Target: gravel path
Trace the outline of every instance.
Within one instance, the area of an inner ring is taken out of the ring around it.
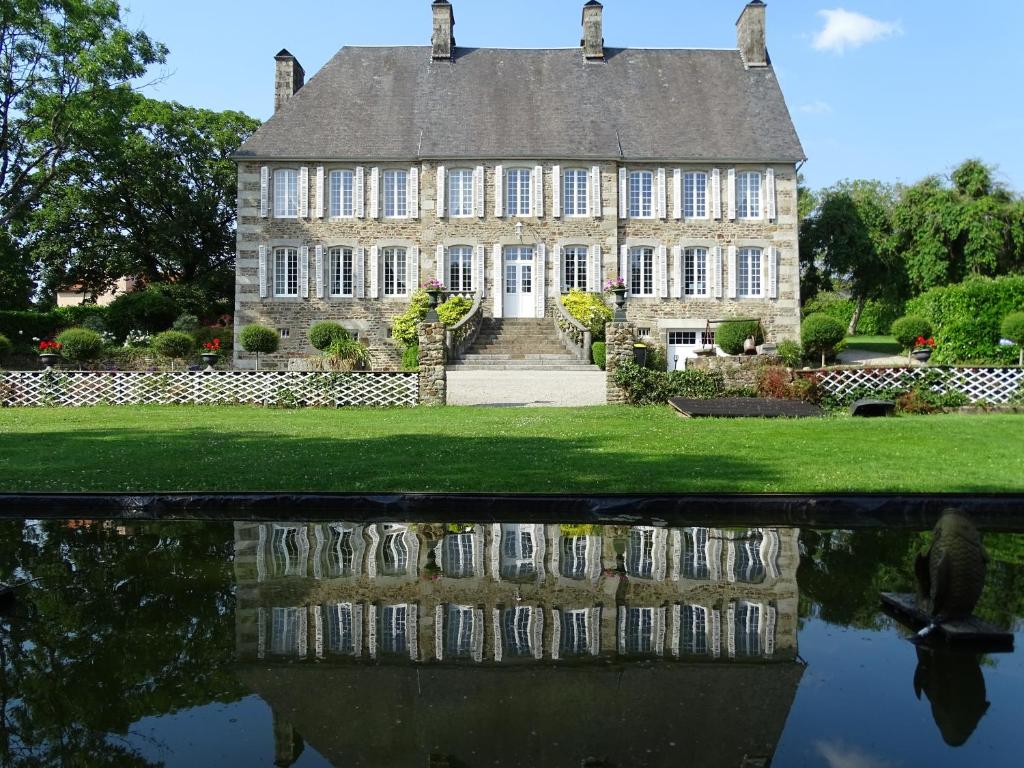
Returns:
[[[539,371],[535,370],[463,371],[448,370],[448,405],[484,405],[514,407],[559,407],[604,405],[606,401],[606,377],[604,371]]]

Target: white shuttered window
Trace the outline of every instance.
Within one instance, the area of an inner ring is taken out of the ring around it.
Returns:
[[[683,178],[683,212],[684,218],[696,218],[700,219],[707,218],[707,189],[708,175],[703,172],[686,172]]]
[[[382,193],[384,218],[406,218],[408,214],[408,170],[384,170],[383,175],[383,188]]]
[[[762,201],[762,175],[758,172],[743,172],[736,175],[737,217],[741,219],[761,219]]]
[[[562,289],[564,293],[574,289],[585,292],[589,290],[589,271],[588,266],[589,248],[585,246],[568,246],[563,249],[563,278]]]
[[[274,218],[297,218],[299,205],[298,193],[299,177],[298,171],[291,169],[280,169],[274,172]]]
[[[457,169],[448,172],[448,201],[449,217],[470,217],[474,215],[474,171],[467,169]]]
[[[448,287],[450,291],[469,292],[473,291],[473,272],[474,250],[471,246],[453,246],[448,249]]]
[[[532,212],[532,187],[533,171],[525,168],[512,168],[505,171],[505,213],[510,216],[530,216]]]
[[[737,256],[737,293],[739,297],[762,297],[762,250],[758,248],[739,248]]]
[[[407,252],[406,248],[390,247],[381,249],[381,256],[382,292],[384,296],[401,296],[408,294],[408,273]]]
[[[352,170],[332,170],[329,175],[329,217],[334,218],[349,218],[355,215],[354,195],[355,175]]]
[[[636,247],[629,249],[629,273],[627,284],[630,294],[634,296],[655,296],[655,249],[651,247]]]
[[[329,255],[329,291],[331,297],[350,297],[354,295],[355,282],[354,253],[352,248],[344,247],[330,248]]]
[[[279,297],[297,297],[299,293],[299,253],[297,248],[279,248],[274,250],[274,296]]]
[[[654,214],[653,204],[654,190],[654,173],[650,171],[634,171],[629,174],[628,199],[629,218],[652,218]]]
[[[563,175],[562,196],[563,212],[566,217],[577,216],[589,216],[589,180],[590,174],[584,169],[570,169],[565,171]]]

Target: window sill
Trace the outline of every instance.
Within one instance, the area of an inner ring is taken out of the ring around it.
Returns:
[[[297,220],[300,218],[297,214],[295,215],[274,215],[269,218],[276,220]]]

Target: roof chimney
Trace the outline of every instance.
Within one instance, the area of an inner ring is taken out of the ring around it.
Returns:
[[[433,17],[432,48],[432,59],[452,59],[455,46],[454,29],[455,22],[453,8],[449,0],[436,0],[432,3]]]
[[[603,5],[597,0],[590,0],[583,6],[582,18],[583,36],[581,42],[585,59],[604,59],[603,16]]]
[[[768,65],[768,56],[766,48],[766,4],[761,0],[752,0],[744,9],[737,22],[737,34],[738,46],[746,68],[757,67],[764,67]]]
[[[286,49],[282,49],[276,56],[275,101],[275,113],[299,90],[303,87],[305,75],[303,68],[295,58]]]

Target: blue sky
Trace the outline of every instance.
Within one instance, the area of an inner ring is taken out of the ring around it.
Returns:
[[[819,187],[848,177],[913,182],[930,173],[947,171],[969,156],[997,166],[1001,180],[1019,192],[1024,191],[1024,102],[1017,76],[1024,5],[1017,0],[987,0],[983,2],[850,0],[768,0],[768,46],[809,160],[804,170],[809,185]],[[152,74],[166,78],[147,91],[151,96],[214,109],[238,109],[265,120],[272,111],[274,53],[286,47],[299,59],[310,77],[343,45],[429,44],[430,0],[158,0],[126,0],[127,22],[170,46],[168,65]],[[736,0],[605,0],[605,39],[609,46],[735,48],[735,21],[744,3]],[[579,43],[582,0],[454,0],[457,43],[467,46],[522,47],[570,47]]]

